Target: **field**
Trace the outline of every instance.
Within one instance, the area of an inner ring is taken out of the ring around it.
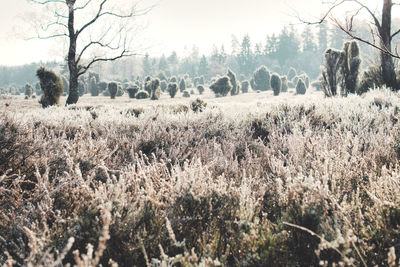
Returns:
[[[197,97],[171,99],[164,94],[159,101],[129,99],[126,95],[114,100],[104,97],[81,96],[77,106],[41,108],[36,99],[24,100],[22,96],[2,97],[0,104],[0,266],[59,266],[67,264],[82,266],[213,266],[398,266],[400,250],[400,94],[381,88],[360,96],[325,98],[322,93],[313,91],[301,96],[294,95],[292,91],[273,97],[271,92],[253,93],[217,98],[209,92],[200,97],[207,105],[195,113],[191,104]]]

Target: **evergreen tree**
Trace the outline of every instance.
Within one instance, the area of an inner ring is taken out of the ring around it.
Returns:
[[[284,27],[279,36],[279,38],[277,50],[277,59],[279,62],[281,66],[283,66],[287,65],[291,61],[298,56],[299,50],[299,42],[295,34],[295,31],[293,27],[287,28],[289,27]]]
[[[160,57],[158,69],[161,71],[168,72],[169,72],[169,69],[167,60],[164,54]]]
[[[239,67],[240,73],[245,75],[248,76],[252,73],[254,66],[253,61],[254,63],[254,56],[253,52],[251,48],[251,43],[249,35],[248,34],[243,37],[243,38],[239,55],[237,56],[237,60]]]
[[[319,24],[318,39],[318,48],[319,54],[323,54],[327,48],[327,28],[326,23],[321,23]]]
[[[208,65],[207,58],[203,55],[200,60],[199,67],[199,75],[207,76],[208,72]]]
[[[146,53],[145,58],[144,56],[142,64],[143,72],[143,76],[148,76],[152,74],[152,66],[150,61],[149,54]]]

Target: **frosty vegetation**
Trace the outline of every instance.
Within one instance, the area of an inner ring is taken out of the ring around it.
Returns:
[[[400,215],[399,158],[400,95],[384,89],[369,92],[361,97],[353,95],[346,98],[323,98],[320,92],[307,92],[304,96],[294,95],[294,91],[274,97],[272,92],[215,98],[210,91],[197,100],[180,97],[172,101],[166,92],[158,101],[86,96],[78,106],[41,108],[34,99],[7,98],[0,101],[0,264],[7,266],[57,266],[67,263],[78,266],[132,266],[310,266],[339,264],[356,266],[397,265],[398,261]]]

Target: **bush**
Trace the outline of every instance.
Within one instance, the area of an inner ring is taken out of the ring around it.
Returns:
[[[108,87],[108,83],[103,81],[104,82],[100,82],[98,83],[98,87],[99,93],[100,93],[104,92]]]
[[[175,82],[171,83],[169,83],[167,87],[167,90],[171,98],[174,98],[175,97],[178,90],[178,84]]]
[[[172,76],[169,81],[171,83],[177,83],[177,78],[174,76]]]
[[[183,97],[188,98],[190,97],[190,94],[188,90],[184,90],[182,94]]]
[[[148,92],[144,90],[140,90],[136,95],[136,99],[144,99],[149,98],[149,96]]]
[[[116,96],[118,91],[118,84],[115,82],[110,82],[108,85],[108,90],[110,94],[111,99],[115,99]]]
[[[151,100],[157,100],[159,99],[161,94],[160,81],[158,78],[151,80]]]
[[[288,78],[286,76],[282,76],[281,79],[281,92],[287,92],[289,86],[288,83]]]
[[[203,92],[205,91],[205,89],[203,85],[199,85],[198,84],[197,89],[200,95],[204,93]]]
[[[282,83],[280,78],[278,74],[274,73],[275,74],[272,74],[270,83],[272,90],[273,88],[274,96],[278,96],[281,90],[281,85]]]
[[[125,91],[123,88],[122,84],[121,83],[117,83],[117,88],[118,88],[117,92],[117,96],[120,97],[124,95]]]
[[[179,88],[181,92],[185,91],[186,89],[186,82],[184,78],[182,78],[179,83]]]
[[[241,84],[241,87],[242,93],[248,93],[249,89],[250,83],[248,80],[244,80]]]
[[[303,80],[301,79],[303,78],[299,78],[299,79],[296,86],[296,94],[303,94],[303,96],[306,92],[306,86]]]
[[[133,97],[134,99],[136,95],[139,90],[139,87],[136,85],[134,85],[129,87],[128,86],[127,91],[129,95],[129,98],[133,99]]]
[[[225,76],[217,79],[210,87],[210,88],[214,93],[216,95],[225,96],[229,93],[232,88],[229,77]]]
[[[264,66],[261,66],[255,71],[251,80],[252,85],[253,89],[262,91],[266,91],[270,89],[270,73],[268,69]]]
[[[362,78],[360,82],[360,85],[357,92],[358,94],[362,94],[368,91],[373,88],[375,88],[382,87],[384,84],[382,70],[380,66],[376,65],[377,66],[369,66],[364,72],[362,76]]]
[[[204,85],[205,81],[204,76],[200,76],[199,79],[199,83],[200,85]]]
[[[195,99],[197,100],[192,101],[190,105],[192,110],[197,113],[198,112],[202,112],[206,107],[207,105],[208,104],[199,98]]]
[[[240,86],[236,78],[235,72],[234,74],[229,68],[228,71],[227,75],[229,78],[230,82],[232,86],[231,92],[230,90],[231,95],[235,95],[239,94]]]
[[[40,86],[44,93],[41,98],[39,102],[43,108],[55,105],[59,105],[60,99],[64,89],[63,86],[62,81],[59,76],[55,74],[52,70],[49,70],[43,67],[41,67],[37,70],[36,74],[40,81]]]
[[[167,87],[167,82],[164,80],[162,80],[160,84],[161,91],[164,92],[166,91]]]
[[[347,95],[349,93],[353,94],[356,93],[358,80],[359,71],[361,63],[361,60],[359,56],[359,47],[356,41],[346,42],[343,49],[343,61],[340,68],[341,80],[341,85],[344,95]]]
[[[25,95],[28,99],[29,98],[32,96],[33,92],[33,88],[28,82],[25,86]]]
[[[324,55],[324,65],[322,68],[322,87],[324,92],[326,96],[333,96],[337,95],[337,90],[338,72],[341,62],[343,59],[343,53],[335,49],[327,49]]]
[[[89,82],[89,89],[91,96],[98,96],[99,94],[99,88],[96,82],[96,81],[95,77],[92,77]]]

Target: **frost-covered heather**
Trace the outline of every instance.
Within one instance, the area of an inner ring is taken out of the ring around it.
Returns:
[[[200,97],[208,104],[202,112],[192,112],[190,103],[197,97],[171,99],[164,95],[160,101],[82,97],[77,107],[53,107],[42,110],[35,100],[0,99],[0,265],[57,266],[68,263],[79,266],[111,265],[128,266],[290,266],[344,265],[363,266],[397,266],[400,252],[400,155],[400,95],[386,90],[376,90],[362,97],[325,98],[318,92],[295,97],[291,91],[272,98],[272,92],[213,98],[206,94]]]

